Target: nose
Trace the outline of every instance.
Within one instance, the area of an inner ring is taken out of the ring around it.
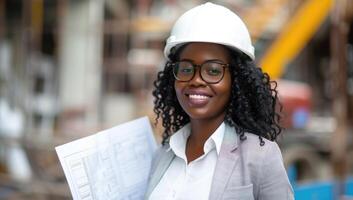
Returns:
[[[206,85],[206,82],[202,79],[200,70],[202,69],[200,67],[196,67],[195,69],[195,73],[193,78],[189,81],[189,84],[193,86],[199,86]]]

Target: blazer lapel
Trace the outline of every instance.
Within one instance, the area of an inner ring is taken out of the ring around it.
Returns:
[[[233,127],[226,125],[225,132],[220,152],[213,177],[209,199],[215,200],[220,198],[224,192],[227,184],[235,167],[238,163],[239,156],[236,152],[238,145],[238,138],[236,133]]]
[[[145,196],[146,199],[148,199],[151,194],[153,190],[159,182],[163,175],[170,165],[172,161],[175,156],[174,152],[170,149],[168,148],[165,153],[162,153],[161,157],[158,162],[157,166],[155,167],[154,171],[151,172],[152,174],[151,178],[149,182]]]

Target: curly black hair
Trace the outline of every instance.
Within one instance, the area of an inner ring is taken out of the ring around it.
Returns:
[[[277,85],[276,81],[271,81],[268,74],[262,72],[261,68],[257,67],[253,61],[245,54],[229,49],[231,57],[230,68],[232,87],[230,100],[226,110],[225,122],[229,125],[235,128],[236,131],[240,136],[241,141],[246,139],[245,132],[250,132],[259,136],[260,145],[263,146],[265,143],[263,138],[274,141],[281,132],[282,128],[279,123],[281,116],[280,114],[282,107],[278,100]],[[174,87],[174,78],[172,70],[172,63],[177,61],[179,54],[185,46],[176,49],[172,49],[169,58],[165,65],[164,69],[158,73],[157,78],[154,82],[155,89],[153,90],[154,102],[154,111],[157,115],[156,120],[156,124],[160,117],[162,120],[162,125],[164,128],[162,144],[164,145],[168,142],[171,135],[190,121],[189,116],[184,112],[177,99]]]

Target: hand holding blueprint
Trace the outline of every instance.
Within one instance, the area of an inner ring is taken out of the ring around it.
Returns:
[[[56,147],[57,153],[69,185],[74,200],[139,200],[143,199],[146,187],[153,154],[156,149],[156,145],[148,118],[144,117],[100,132],[96,134]]]

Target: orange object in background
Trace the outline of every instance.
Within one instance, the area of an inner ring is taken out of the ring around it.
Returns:
[[[283,74],[288,63],[293,60],[306,45],[308,42],[315,34],[320,27],[325,21],[330,12],[334,2],[334,0],[308,0],[303,2],[297,10],[294,15],[282,29],[277,38],[265,53],[265,54],[260,63],[264,71],[268,73],[271,77],[275,79],[280,78]]]
[[[310,117],[311,110],[312,104],[312,91],[310,86],[304,83],[300,82],[285,80],[277,80],[278,84],[278,90],[280,102],[282,103],[283,109],[283,116],[281,124],[284,128],[305,128],[309,121]]]

